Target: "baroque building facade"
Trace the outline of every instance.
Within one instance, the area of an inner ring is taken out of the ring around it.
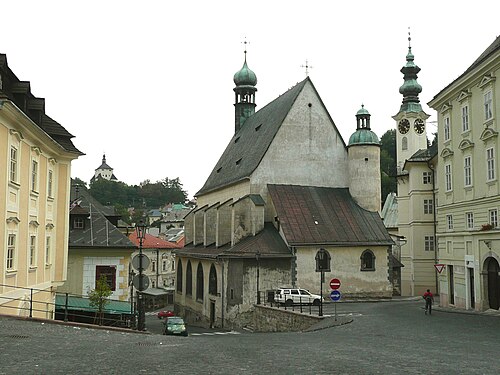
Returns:
[[[56,291],[66,280],[67,274],[71,161],[83,154],[70,141],[73,136],[63,127],[45,113],[45,99],[36,97],[31,93],[30,82],[19,80],[8,65],[6,55],[0,53],[0,151],[3,155],[0,159],[0,220],[3,224],[0,231],[0,313],[14,315],[53,318]]]

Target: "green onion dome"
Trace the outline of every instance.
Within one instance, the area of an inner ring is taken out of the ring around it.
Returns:
[[[254,72],[247,67],[246,57],[245,60],[243,67],[236,73],[235,74],[233,79],[235,84],[238,86],[255,86],[257,83],[257,78]]]

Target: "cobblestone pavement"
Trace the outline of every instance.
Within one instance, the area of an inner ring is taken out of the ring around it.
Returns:
[[[481,314],[456,314],[435,310],[432,316],[424,315],[421,300],[383,303],[346,303],[337,306],[339,317],[350,317],[351,323],[304,333],[258,333],[242,332],[238,334],[177,337],[80,327],[36,321],[19,320],[4,316],[0,317],[0,374],[242,374],[489,374],[497,374],[500,367],[499,345],[500,341],[500,317]]]

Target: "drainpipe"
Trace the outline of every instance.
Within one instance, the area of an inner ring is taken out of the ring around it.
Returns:
[[[428,160],[428,168],[431,170],[432,174],[432,182],[433,204],[433,221],[434,243],[434,264],[438,264],[437,259],[438,261],[437,254],[438,250],[437,241],[437,227],[436,214],[437,206],[435,188],[435,170],[433,165]],[[435,274],[435,287],[436,295],[439,295],[438,286],[438,275],[436,271]]]

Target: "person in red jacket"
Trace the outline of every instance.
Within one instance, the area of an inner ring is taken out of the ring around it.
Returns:
[[[430,289],[426,289],[428,290],[424,293],[423,297],[425,301],[425,313],[426,315],[428,311],[430,315],[432,311],[432,305],[434,301],[433,295],[430,291]]]

